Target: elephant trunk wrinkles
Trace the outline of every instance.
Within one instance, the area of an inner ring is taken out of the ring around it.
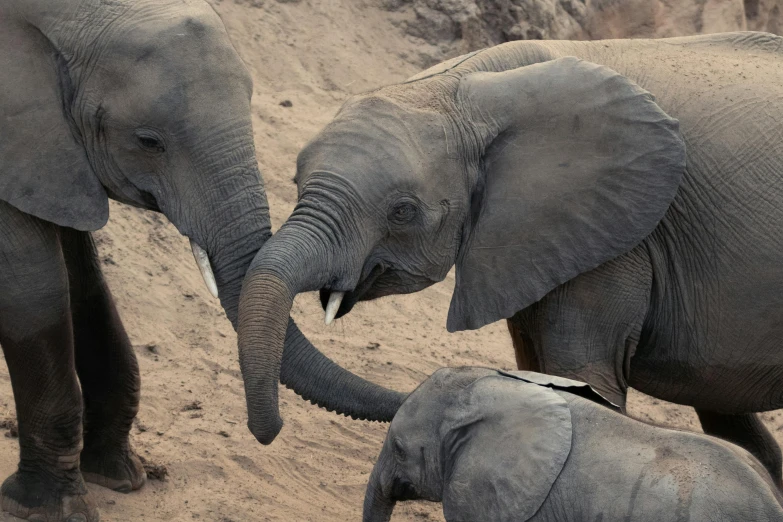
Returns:
[[[384,492],[383,484],[384,480],[383,476],[384,470],[388,464],[386,445],[384,447],[379,458],[372,471],[366,490],[363,508],[363,522],[388,522],[391,518],[396,502],[391,496],[390,492]],[[386,490],[391,490],[388,486]]]
[[[405,399],[406,394],[387,389],[365,380],[340,367],[315,348],[300,331],[293,320],[289,320],[284,349],[280,379],[282,383],[306,400],[326,409],[355,419],[390,422]]]
[[[290,233],[292,228],[284,226],[256,256],[244,281],[240,298],[238,333],[240,365],[245,386],[249,429],[262,444],[271,444],[283,426],[278,407],[278,383],[280,378],[283,353],[290,312],[295,295],[303,288],[324,283],[317,281],[307,281],[306,261],[319,258],[313,251],[320,242],[312,236],[303,236]]]
[[[248,177],[253,182],[237,188],[235,194],[218,203],[217,215],[213,224],[206,227],[211,230],[207,248],[218,288],[218,296],[228,318],[236,330],[240,295],[244,278],[255,255],[271,236],[269,212],[265,193],[256,167]]]
[[[295,226],[284,226],[257,255],[245,279],[240,299],[238,327],[240,363],[245,385],[250,430],[262,444],[272,443],[282,426],[278,408],[278,381],[282,382],[304,398],[328,410],[361,419],[390,421],[404,399],[405,395],[377,386],[354,375],[335,364],[311,345],[289,318],[294,297],[298,292],[318,289],[327,283],[329,270],[324,265],[327,258],[323,241],[315,234]]]

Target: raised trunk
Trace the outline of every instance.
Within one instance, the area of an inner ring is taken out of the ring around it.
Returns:
[[[387,460],[386,456],[386,445],[384,445],[384,449],[379,457],[378,461],[374,467],[367,486],[365,496],[363,508],[363,522],[388,522],[391,518],[396,502],[391,498],[390,494],[384,492],[383,483],[383,469],[385,468]],[[386,488],[390,493],[391,487]]]

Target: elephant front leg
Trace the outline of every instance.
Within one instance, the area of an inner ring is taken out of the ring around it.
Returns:
[[[524,322],[519,312],[511,318],[507,319],[507,325],[512,342],[515,354],[516,365],[518,370],[541,372],[541,366],[537,354],[533,348],[533,344],[529,338],[525,342],[525,333]]]
[[[721,414],[703,410],[696,409],[703,431],[707,434],[721,438],[742,447],[756,457],[769,472],[778,488],[783,489],[783,457],[780,447],[773,436],[765,426],[757,414],[752,413],[736,415]]]
[[[20,459],[18,470],[5,481],[0,489],[0,502],[2,509],[22,518],[39,521],[94,522],[99,519],[97,508],[87,490],[79,469],[82,440],[82,399],[74,367],[73,338],[69,305],[67,274],[55,226],[25,215],[0,201],[0,340],[8,367],[15,399],[19,431]]]
[[[124,493],[139,489],[147,479],[142,463],[130,446],[129,434],[138,409],[140,393],[139,369],[136,357],[100,268],[96,250],[90,233],[67,229],[60,234],[69,275],[75,349],[76,368],[81,385],[84,402],[84,448],[81,455],[81,469],[85,480]]]

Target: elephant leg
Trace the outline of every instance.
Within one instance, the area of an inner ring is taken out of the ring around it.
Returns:
[[[636,348],[649,304],[649,290],[652,279],[652,270],[643,247],[638,247],[630,252],[578,276],[549,293],[536,303],[518,312],[508,320],[519,368],[587,382],[602,395],[624,411],[628,388],[629,362]]]
[[[716,413],[699,409],[695,409],[705,433],[731,442],[747,450],[759,460],[769,472],[778,487],[783,487],[783,455],[780,447],[773,436],[765,426],[757,414],[752,413],[733,415]]]
[[[541,372],[541,367],[539,359],[536,353],[532,348],[532,343],[529,339],[525,343],[525,332],[522,318],[519,313],[507,320],[507,325],[512,341],[513,346],[515,353],[515,357],[518,370]]]
[[[17,471],[6,480],[0,489],[0,503],[2,509],[22,518],[41,521],[92,522],[99,520],[98,511],[84,483],[79,467],[82,444],[82,399],[74,366],[73,334],[69,302],[67,272],[58,237],[58,227],[24,214],[0,201],[0,318],[0,341],[8,367],[15,401],[19,431],[20,459]]]
[[[146,480],[146,474],[140,460],[130,447],[129,433],[138,410],[140,391],[139,369],[134,351],[121,321],[111,294],[101,271],[96,249],[90,234],[70,229],[62,229],[61,241],[68,271],[75,346],[76,369],[81,385],[84,402],[84,448],[81,455],[81,469],[85,480],[118,491],[126,493],[140,488]]]

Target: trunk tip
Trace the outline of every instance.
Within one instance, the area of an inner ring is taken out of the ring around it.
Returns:
[[[268,422],[262,424],[248,419],[248,427],[250,431],[262,445],[270,445],[275,439],[281,430],[284,424],[282,418],[276,415],[276,418]]]

